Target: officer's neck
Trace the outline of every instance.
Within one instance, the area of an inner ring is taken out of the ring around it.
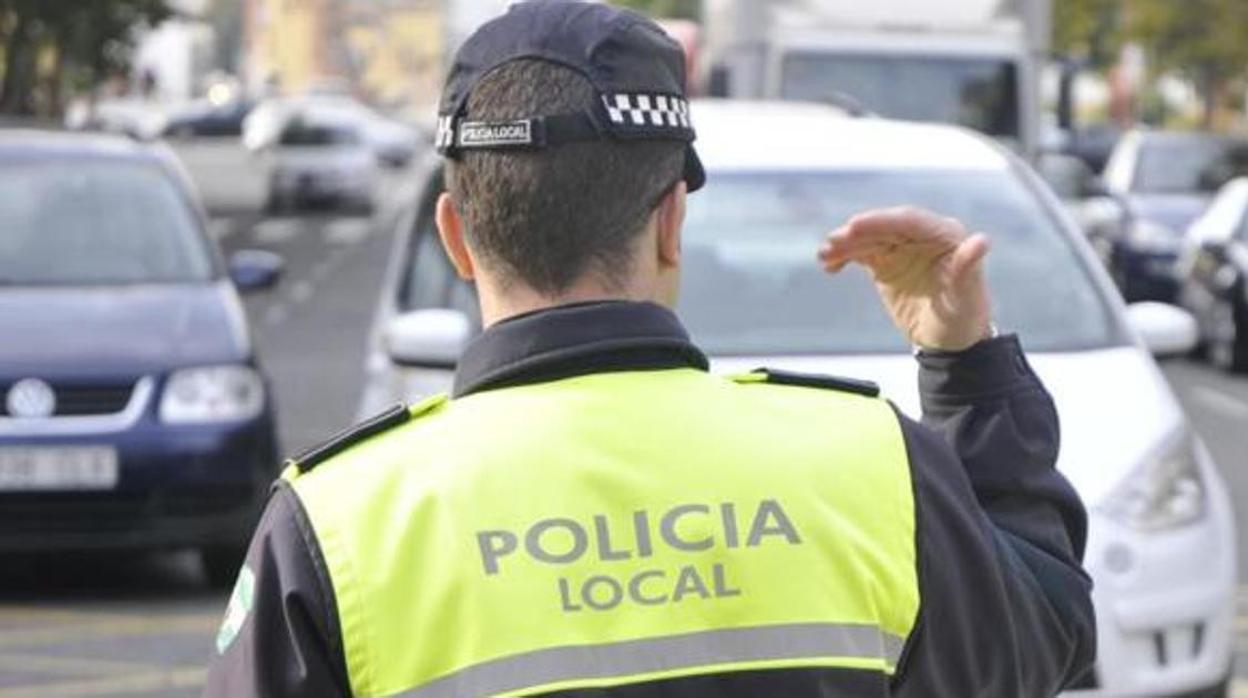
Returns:
[[[509,318],[550,308],[579,303],[626,300],[655,302],[667,304],[661,293],[650,284],[639,283],[640,280],[634,280],[623,287],[611,287],[593,278],[585,277],[575,283],[567,289],[557,294],[544,294],[518,283],[509,284],[503,288],[479,278],[477,283],[484,327],[489,327]]]

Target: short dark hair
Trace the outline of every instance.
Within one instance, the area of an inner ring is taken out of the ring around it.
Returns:
[[[543,294],[562,293],[586,272],[596,272],[609,287],[620,288],[629,274],[635,241],[660,198],[682,175],[685,143],[674,141],[621,141],[605,140],[568,143],[537,151],[467,152],[448,166],[448,187],[465,222],[468,245],[508,284],[518,281]],[[552,115],[593,109],[597,96],[590,82],[578,72],[552,62],[524,58],[504,64],[484,77],[469,95],[466,118],[496,120]]]

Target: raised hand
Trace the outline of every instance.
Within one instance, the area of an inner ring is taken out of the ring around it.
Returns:
[[[912,344],[928,349],[955,351],[966,349],[991,335],[991,305],[982,265],[990,245],[983,234],[971,235],[959,221],[918,208],[901,207],[873,210],[854,216],[843,226],[830,233],[819,250],[819,258],[828,272],[838,272],[852,261],[862,265],[871,273],[887,311]]]

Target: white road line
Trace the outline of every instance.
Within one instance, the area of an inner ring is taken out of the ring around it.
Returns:
[[[327,224],[324,231],[325,240],[330,245],[354,245],[359,243],[367,237],[371,230],[370,219],[337,218]]]
[[[254,238],[257,242],[265,244],[274,244],[288,241],[296,236],[299,230],[299,222],[295,220],[268,220],[258,223],[253,229]]]
[[[309,273],[309,277],[314,283],[318,283],[324,280],[332,270],[335,265],[333,259],[323,259],[314,266]]]
[[[314,290],[313,286],[309,281],[301,280],[293,283],[289,293],[289,297],[292,303],[299,304],[310,298]]]
[[[269,326],[274,326],[285,321],[289,315],[287,307],[283,303],[278,303],[268,308],[264,316],[264,323]]]
[[[1248,680],[1237,678],[1232,680],[1230,688],[1229,698],[1248,698]]]
[[[1190,387],[1190,393],[1192,398],[1207,408],[1212,410],[1227,418],[1238,420],[1248,419],[1248,403],[1241,399],[1227,394],[1215,388],[1201,385]]]

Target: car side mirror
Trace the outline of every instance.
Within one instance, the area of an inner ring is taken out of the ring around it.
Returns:
[[[1195,319],[1189,312],[1172,305],[1150,301],[1130,304],[1127,308],[1126,315],[1128,323],[1139,336],[1152,355],[1161,358],[1182,355],[1190,352],[1196,347],[1199,340],[1198,327]]]
[[[453,369],[470,337],[472,323],[464,312],[448,309],[426,309],[403,314],[391,319],[383,330],[383,344],[390,358],[399,365],[415,367]]]
[[[229,276],[238,289],[245,292],[272,288],[280,278],[284,270],[284,259],[280,256],[268,250],[238,250],[230,256],[228,266]]]

